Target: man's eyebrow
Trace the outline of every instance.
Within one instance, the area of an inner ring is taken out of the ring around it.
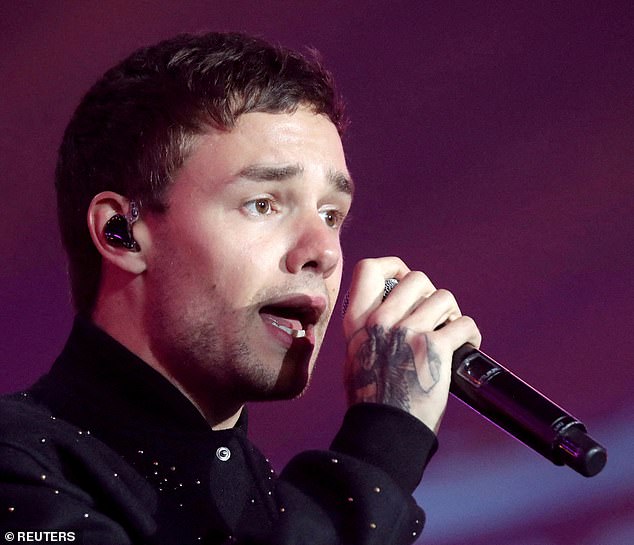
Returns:
[[[238,174],[239,177],[257,181],[282,181],[296,176],[302,173],[304,169],[301,165],[295,164],[276,166],[260,165],[251,165],[241,170]]]
[[[354,184],[353,180],[342,172],[338,171],[329,171],[328,176],[329,182],[337,189],[335,190],[342,192],[351,196],[353,196],[354,192]]]
[[[244,168],[238,173],[238,177],[256,181],[283,181],[299,175],[304,172],[303,166],[299,164],[279,165],[251,165]],[[338,191],[352,196],[354,192],[354,184],[351,178],[347,176],[343,172],[330,170],[327,175],[328,182]]]

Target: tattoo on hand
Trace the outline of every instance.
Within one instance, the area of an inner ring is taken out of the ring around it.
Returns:
[[[365,401],[389,404],[409,411],[413,395],[429,394],[440,379],[441,360],[429,342],[426,335],[421,335],[418,342],[424,342],[425,346],[421,348],[427,359],[420,377],[416,365],[414,352],[407,338],[408,330],[404,328],[395,328],[386,330],[381,326],[374,326],[366,329],[368,337],[359,347],[354,357],[355,367],[347,383],[348,397],[351,402]]]

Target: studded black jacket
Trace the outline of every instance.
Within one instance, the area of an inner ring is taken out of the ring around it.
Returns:
[[[3,397],[0,403],[0,539],[12,533],[15,541],[62,541],[98,545],[187,545],[233,543],[266,545],[413,544],[423,528],[424,514],[411,497],[427,462],[437,447],[435,435],[415,418],[395,408],[365,403],[351,407],[329,449],[299,453],[277,477],[267,460],[248,439],[246,409],[234,429],[213,432],[192,404],[167,380],[92,323],[78,317],[65,348],[48,373],[27,391]]]

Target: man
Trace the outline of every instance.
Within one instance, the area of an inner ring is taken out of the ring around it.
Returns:
[[[416,541],[425,518],[411,496],[436,445],[435,437],[447,399],[451,354],[466,341],[479,346],[480,336],[472,320],[462,316],[453,297],[396,258],[366,259],[355,268],[343,330],[347,339],[346,384],[350,408],[329,450],[300,453],[277,478],[263,456],[246,438],[246,402],[294,398],[306,388],[340,287],[342,259],[339,235],[354,193],[341,142],[345,118],[329,74],[315,60],[243,35],[214,33],[198,36],[183,35],[135,53],[107,73],[84,97],[64,135],[56,175],[60,227],[67,252],[77,318],[66,347],[49,372],[28,391],[5,398],[0,406],[0,506],[3,531],[54,532],[54,538],[93,544],[285,543],[334,544],[398,544]],[[383,303],[385,279],[400,281]]]

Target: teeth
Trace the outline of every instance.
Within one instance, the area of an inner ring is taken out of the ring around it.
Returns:
[[[296,330],[280,324],[272,320],[272,324],[285,332],[295,338],[299,338],[307,336],[306,335],[306,331],[303,329]]]

